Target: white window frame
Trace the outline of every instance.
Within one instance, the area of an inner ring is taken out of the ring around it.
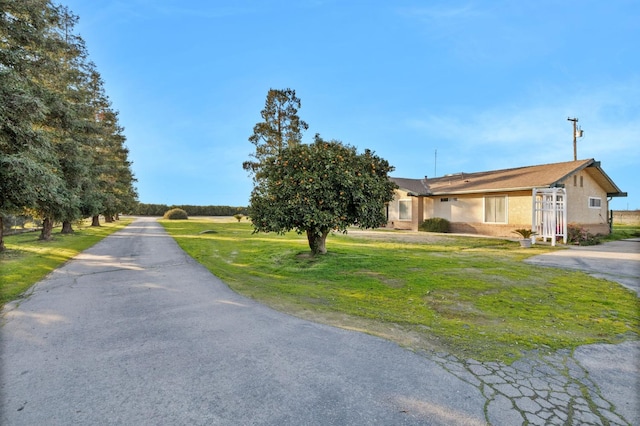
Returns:
[[[588,202],[588,207],[592,209],[600,209],[602,206],[602,198],[600,197],[589,197]],[[592,202],[597,201],[597,206]]]
[[[398,219],[401,220],[411,220],[412,218],[412,200],[410,199],[402,199],[398,200]],[[403,211],[401,205],[404,203],[408,203],[408,207],[407,211],[408,213],[408,217],[404,217],[403,215]]]
[[[492,224],[508,224],[508,195],[492,195],[488,196],[483,196],[483,223]],[[504,221],[487,221],[487,216],[486,207],[487,199],[491,199],[504,198]]]

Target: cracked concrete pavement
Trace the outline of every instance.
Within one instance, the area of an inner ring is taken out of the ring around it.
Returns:
[[[56,424],[270,424],[287,425],[369,424],[486,425],[546,424],[555,425],[639,425],[639,342],[626,342],[620,345],[588,345],[571,352],[532,352],[511,365],[462,359],[449,354],[414,353],[378,338],[305,321],[277,312],[238,295],[185,254],[153,219],[141,219],[96,245],[37,284],[27,298],[4,308],[1,327],[2,371],[0,394],[0,423],[9,425]]]
[[[619,345],[593,345],[581,347],[574,352],[562,351],[547,354],[532,352],[508,366],[501,363],[483,363],[473,360],[461,360],[451,355],[443,354],[431,358],[454,376],[476,387],[485,400],[486,423],[497,425],[638,425],[638,372],[637,365],[630,371],[621,368],[624,373],[614,378],[606,373],[612,367],[598,362],[621,362],[614,369],[619,370],[621,365],[630,365],[628,357],[640,354],[640,346],[635,342],[626,342]]]

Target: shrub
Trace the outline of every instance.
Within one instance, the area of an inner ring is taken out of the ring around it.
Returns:
[[[186,211],[182,209],[178,208],[174,208],[165,212],[163,219],[176,220],[188,219],[188,216]]]
[[[586,229],[578,225],[574,224],[568,224],[567,229],[567,242],[570,244],[585,246],[590,245],[595,245],[600,243],[600,236],[589,233]]]
[[[419,231],[430,232],[436,232],[445,233],[449,232],[450,228],[450,222],[443,218],[431,218],[422,222],[419,226]]]

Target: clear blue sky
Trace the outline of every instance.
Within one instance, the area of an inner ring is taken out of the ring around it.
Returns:
[[[613,199],[613,209],[640,209],[640,1],[553,1],[279,0],[59,0],[80,17],[79,28],[124,127],[141,201],[149,203],[246,206],[253,184],[241,166],[254,148],[248,141],[270,89],[294,88],[303,105],[298,115],[310,124],[303,140],[310,142],[315,133],[356,146],[361,151],[369,147],[396,167],[393,176],[410,178],[506,168],[573,160],[572,125],[566,118],[577,117],[585,135],[578,142],[578,159],[595,158],[628,198]]]

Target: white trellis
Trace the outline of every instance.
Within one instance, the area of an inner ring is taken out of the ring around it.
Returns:
[[[562,237],[563,244],[567,244],[567,224],[566,191],[564,188],[534,188],[532,192],[533,207],[532,214],[532,228],[535,233],[531,241],[535,244],[536,238],[541,238],[545,243],[549,237],[552,245],[555,246],[557,238]]]

